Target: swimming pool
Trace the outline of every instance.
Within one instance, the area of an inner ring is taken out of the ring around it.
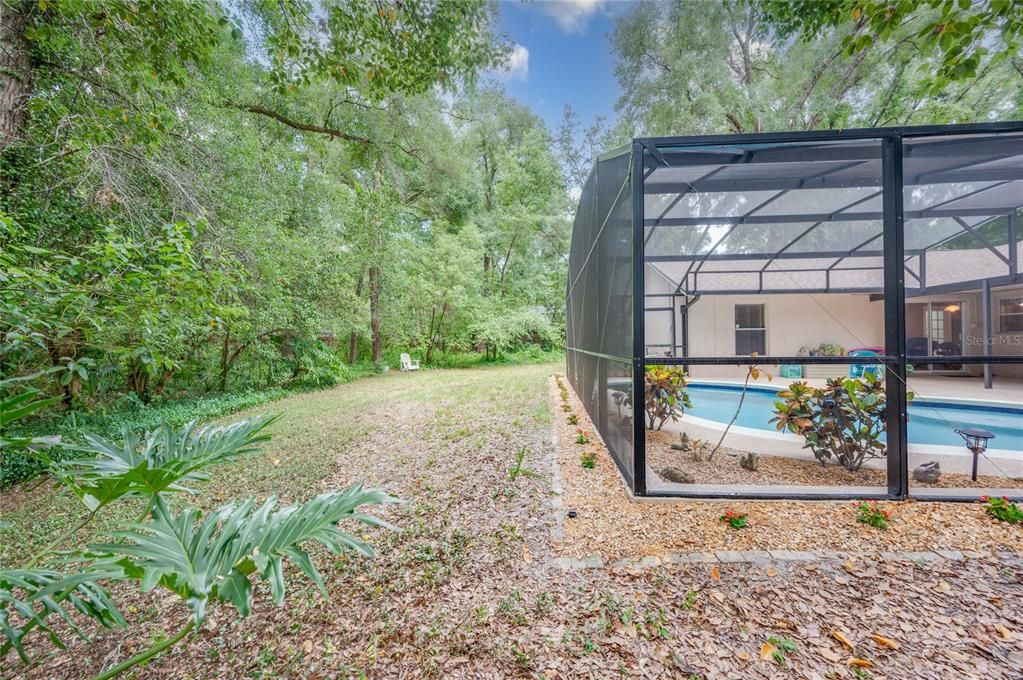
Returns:
[[[911,444],[941,445],[963,447],[963,441],[953,430],[970,426],[984,428],[995,434],[995,439],[990,442],[990,448],[1023,451],[1023,406],[1017,408],[997,405],[979,405],[967,403],[952,403],[916,398],[911,404],[909,410],[908,439]],[[688,388],[693,406],[687,413],[695,417],[727,424],[735,413],[742,386],[690,383]],[[777,389],[757,386],[750,386],[735,425],[777,433],[775,426],[769,422],[774,415],[774,403],[777,399]]]

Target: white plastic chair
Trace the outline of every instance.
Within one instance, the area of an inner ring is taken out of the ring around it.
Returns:
[[[403,352],[400,356],[400,371],[415,371],[420,369],[419,360],[412,360],[409,354]]]

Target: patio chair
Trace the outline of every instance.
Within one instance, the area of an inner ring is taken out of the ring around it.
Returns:
[[[400,371],[415,371],[420,369],[419,360],[412,360],[408,353],[402,353],[400,356]]]

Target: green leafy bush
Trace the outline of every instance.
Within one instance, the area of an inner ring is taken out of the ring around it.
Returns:
[[[475,342],[484,346],[486,355],[495,359],[503,353],[526,348],[530,345],[549,350],[554,346],[559,335],[548,317],[541,312],[528,308],[512,310],[492,309],[487,310],[487,315],[470,326],[469,335]]]
[[[775,415],[770,422],[775,423],[778,430],[786,430],[801,435],[817,459],[823,463],[834,461],[849,471],[858,471],[866,460],[884,457],[887,452],[881,438],[886,429],[886,401],[883,382],[868,372],[861,378],[830,378],[824,387],[813,387],[804,382],[793,382],[788,389],[777,394],[782,400],[774,403]],[[911,400],[914,396],[910,392],[906,397]]]
[[[990,516],[1000,521],[1012,524],[1023,523],[1023,509],[1019,505],[1011,502],[1007,496],[993,498],[986,496],[981,496],[979,501],[985,505],[985,512]]]
[[[597,454],[591,451],[588,451],[581,454],[580,459],[580,463],[583,468],[588,469],[592,469],[595,467]]]
[[[669,420],[676,422],[685,409],[692,406],[687,390],[687,376],[682,368],[673,366],[651,366],[645,370],[645,409],[648,429],[661,429],[664,423]]]

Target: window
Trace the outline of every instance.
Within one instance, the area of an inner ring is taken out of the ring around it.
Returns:
[[[755,353],[762,355],[766,354],[766,336],[764,304],[735,304],[735,355],[740,356],[746,356]]]
[[[1023,297],[1016,297],[1014,298],[1003,298],[999,300],[998,314],[999,322],[999,332],[1004,333],[1023,333]]]

